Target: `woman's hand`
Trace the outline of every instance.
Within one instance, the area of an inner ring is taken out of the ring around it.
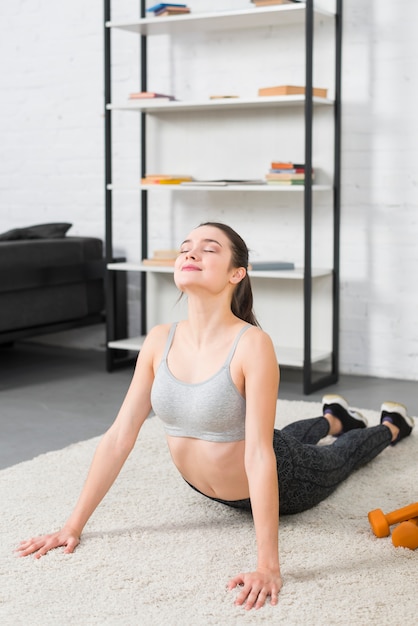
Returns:
[[[68,554],[73,552],[76,547],[80,542],[79,534],[72,529],[64,527],[63,529],[54,533],[41,536],[22,541],[16,551],[21,557],[27,556],[32,554],[38,559],[46,554],[50,550],[63,546],[65,546],[64,553]]]
[[[242,588],[235,601],[235,605],[243,605],[246,610],[254,608],[258,609],[264,606],[268,596],[270,596],[270,605],[277,605],[278,601],[278,596],[283,584],[280,573],[267,570],[258,570],[254,572],[241,573],[229,581],[227,589],[231,590],[240,585]]]

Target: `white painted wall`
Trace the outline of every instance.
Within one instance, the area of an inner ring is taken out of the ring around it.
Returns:
[[[344,10],[341,271],[341,372],[410,379],[418,379],[418,292],[415,277],[418,271],[417,180],[418,163],[417,76],[415,66],[418,45],[414,31],[418,16],[415,0],[346,0]],[[104,236],[103,33],[102,1],[59,3],[48,0],[18,0],[0,3],[0,232],[16,226],[52,221],[72,221],[71,234]],[[156,75],[149,85],[153,90],[175,92],[178,98],[205,97],[211,93],[228,92],[250,95],[260,86],[290,82],[300,83],[301,68],[295,48],[296,32],[290,29],[278,40],[275,28],[258,32],[255,43],[238,33],[188,38],[188,42],[161,37],[150,43],[150,58]],[[204,177],[263,177],[271,158],[300,158],[296,119],[290,115],[286,129],[273,136],[275,117],[270,115],[256,127],[244,112],[231,120],[230,114],[205,121],[195,113],[180,124],[175,116],[163,119],[150,147],[150,167],[189,172]],[[279,257],[301,260],[300,213],[292,200],[278,203],[263,197],[189,193],[186,197],[152,193],[151,248],[176,245],[186,230],[204,218],[226,220],[239,230],[259,258]],[[129,188],[139,178],[138,149],[139,136],[138,117],[133,114],[114,114],[114,181]],[[117,32],[113,35],[114,61],[113,101],[124,102],[128,93],[138,89],[138,37]],[[115,194],[114,236],[117,252],[139,259],[138,193],[126,191]],[[326,199],[320,200],[316,215],[317,236],[314,251],[316,265],[329,263]],[[326,180],[330,154],[322,147],[328,138],[326,114],[321,114],[315,133],[316,162],[319,174]],[[315,84],[326,86],[328,52],[323,23],[319,29]],[[195,10],[248,7],[248,0],[192,0],[189,4]],[[112,20],[136,19],[139,5],[131,0],[114,1]],[[134,281],[131,287],[132,303],[137,297]],[[132,306],[131,317],[136,318],[137,308]],[[290,64],[288,50],[294,50]],[[199,143],[192,139],[198,133]]]

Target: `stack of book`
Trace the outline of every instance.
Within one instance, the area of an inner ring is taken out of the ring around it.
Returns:
[[[146,185],[159,185],[164,184],[169,185],[180,184],[184,182],[192,181],[193,179],[190,175],[172,174],[148,174],[143,178],[141,180],[141,184]]]
[[[276,185],[305,185],[305,164],[289,162],[273,161],[269,170],[265,177],[267,184]],[[314,173],[312,169],[312,181],[314,178]]]
[[[305,0],[251,0],[252,4],[253,4],[258,7],[274,5],[290,4],[293,3],[303,2]]]
[[[264,87],[258,89],[258,96],[276,96],[299,95],[305,95],[306,91],[306,86],[286,85],[280,85],[278,86]],[[312,95],[318,97],[326,98],[328,91],[326,88],[312,87]]]
[[[129,94],[129,100],[148,100],[171,101],[175,100],[175,97],[171,95],[163,94],[155,92],[147,91],[142,91],[138,92],[133,92]]]
[[[143,259],[142,262],[144,265],[153,266],[174,266],[175,261],[179,253],[178,249],[170,249],[166,250],[164,249],[162,250],[155,250],[152,257]]]
[[[187,5],[183,4],[159,3],[147,9],[147,12],[153,12],[155,16],[159,17],[163,16],[167,16],[185,14],[190,13],[190,9]]]

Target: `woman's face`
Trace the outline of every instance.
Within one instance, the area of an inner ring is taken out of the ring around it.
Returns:
[[[175,264],[174,276],[176,285],[182,292],[196,287],[204,288],[214,293],[231,283],[235,285],[240,280],[235,280],[234,275],[238,270],[231,267],[232,254],[230,241],[223,231],[213,226],[203,226],[193,229],[180,246],[180,252]]]

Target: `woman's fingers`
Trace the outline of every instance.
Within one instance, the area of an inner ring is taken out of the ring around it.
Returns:
[[[35,558],[39,558],[45,555],[49,551],[61,546],[65,546],[64,553],[72,553],[79,542],[79,539],[76,535],[69,533],[60,532],[41,536],[22,541],[16,551],[20,556],[24,557],[33,554]]]
[[[243,606],[247,610],[254,608],[258,609],[264,606],[269,596],[271,605],[277,605],[278,601],[278,595],[282,585],[281,577],[276,575],[268,576],[262,575],[258,572],[251,572],[244,574],[240,574],[232,579],[227,586],[230,591],[239,585],[241,588],[235,600],[236,605]]]
[[[74,537],[71,537],[67,542],[66,547],[64,551],[64,553],[68,554],[73,553],[75,549],[79,543],[80,542],[78,538]]]
[[[42,548],[45,542],[45,537],[37,537],[36,538],[32,538],[28,540],[22,541],[17,549],[19,556],[27,556],[31,554],[36,552]]]

